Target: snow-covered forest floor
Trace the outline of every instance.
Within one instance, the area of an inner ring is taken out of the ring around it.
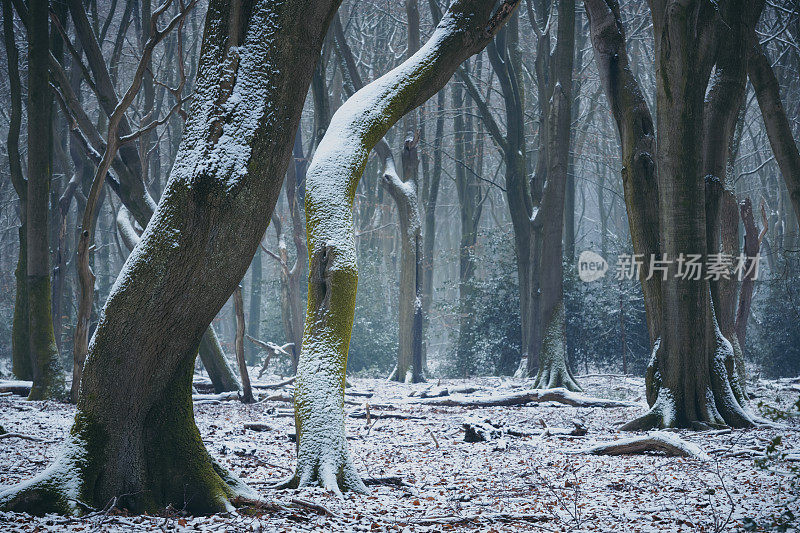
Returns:
[[[124,516],[115,510],[80,519],[52,515],[37,519],[24,514],[0,513],[0,531],[58,530],[79,531],[199,530],[208,531],[622,531],[734,531],[752,522],[764,524],[789,510],[799,517],[797,495],[791,485],[794,454],[767,461],[764,469],[756,463],[776,436],[784,436],[777,450],[797,454],[800,447],[800,420],[783,421],[790,429],[766,428],[742,431],[677,432],[672,434],[700,447],[709,458],[670,457],[656,453],[620,456],[602,456],[574,453],[600,443],[632,436],[614,429],[645,410],[643,379],[612,376],[582,377],[586,395],[640,403],[634,407],[576,407],[550,402],[513,406],[474,408],[426,405],[419,396],[448,393],[447,398],[483,398],[527,390],[524,381],[501,378],[438,381],[419,385],[404,385],[369,379],[349,379],[347,429],[352,455],[361,474],[375,482],[367,495],[346,494],[342,499],[321,489],[273,490],[268,486],[290,473],[294,465],[293,423],[289,387],[275,390],[254,388],[263,401],[251,405],[199,395],[195,403],[196,420],[209,452],[263,495],[264,507],[205,517],[182,516],[179,509],[167,516]],[[40,439],[0,438],[0,488],[23,480],[42,470],[54,457],[71,423],[74,407],[65,404],[26,401],[18,395],[0,396],[0,424],[8,431]],[[759,381],[753,405],[763,402],[787,410],[798,399],[798,381]],[[468,419],[487,420],[507,431],[486,442],[465,442],[464,422]],[[585,436],[569,435],[575,428],[574,420],[586,427]],[[256,385],[281,381],[277,375],[257,380]]]

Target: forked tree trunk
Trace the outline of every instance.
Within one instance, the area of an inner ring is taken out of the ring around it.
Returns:
[[[366,491],[349,454],[344,426],[344,391],[346,364],[353,322],[358,273],[356,263],[352,207],[357,184],[364,170],[369,152],[392,126],[407,113],[420,105],[445,84],[462,61],[483,48],[512,13],[518,2],[505,1],[493,16],[491,4],[476,0],[455,0],[427,43],[419,51],[396,68],[356,93],[336,112],[308,170],[306,194],[306,210],[310,264],[307,319],[296,383],[295,407],[298,447],[297,470],[283,485],[293,487],[317,483],[332,491],[349,490]]]
[[[738,208],[734,194],[730,189],[728,170],[732,147],[735,143],[736,126],[745,97],[748,48],[749,40],[763,7],[763,0],[747,3],[733,2],[725,21],[729,38],[716,43],[715,72],[705,99],[703,134],[702,173],[705,183],[706,229],[707,251],[709,255],[723,253],[734,258],[739,255]],[[738,282],[731,263],[728,279],[722,278],[710,281],[712,302],[721,334],[730,342],[733,355],[725,360],[730,386],[738,402],[742,405],[746,404],[745,383],[745,371],[742,351],[735,332],[735,320]]]
[[[306,93],[326,29],[339,2],[291,0],[278,4],[264,0],[249,3],[246,10],[233,9],[230,1],[212,0],[208,8],[195,96],[180,151],[160,203],[135,252],[128,258],[110,295],[90,345],[75,422],[59,459],[34,479],[0,493],[0,508],[36,512],[84,513],[76,500],[100,509],[116,496],[118,507],[135,512],[154,512],[170,506],[196,514],[229,510],[235,496],[256,497],[255,493],[215,463],[206,451],[193,418],[191,391],[194,362],[202,334],[243,277],[263,234],[279,193],[304,102],[297,95]]]
[[[422,373],[422,318],[421,295],[421,227],[415,183],[412,179],[402,180],[398,174],[390,147],[382,139],[375,148],[382,160],[383,170],[383,178],[382,183],[392,197],[397,207],[400,230],[401,250],[398,312],[399,326],[399,341],[397,366],[393,376],[396,381],[418,383],[424,381]],[[405,139],[404,160],[410,143],[416,144],[417,139]]]
[[[656,359],[648,397],[655,400],[647,414],[625,425],[623,429],[643,429],[655,427],[704,427],[723,424],[739,427],[753,425],[751,416],[738,401],[731,386],[733,350],[719,329],[708,281],[678,276],[678,256],[693,254],[705,257],[708,251],[705,204],[705,185],[702,173],[702,123],[704,99],[711,69],[716,58],[714,43],[721,37],[730,38],[729,26],[720,24],[716,7],[697,2],[682,2],[669,0],[651,4],[656,40],[657,103],[658,115],[657,167],[659,174],[659,219],[664,252],[671,261],[662,284],[661,336],[655,347]]]

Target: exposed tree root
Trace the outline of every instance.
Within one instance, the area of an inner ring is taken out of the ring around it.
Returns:
[[[668,456],[690,457],[702,460],[708,460],[709,456],[697,445],[682,439],[673,434],[662,432],[655,432],[645,436],[627,438],[608,443],[603,443],[574,453],[597,455],[628,455],[641,454],[647,452],[662,452]]]
[[[661,343],[657,341],[654,347],[652,360],[648,370],[646,380],[648,401],[651,405],[651,409],[643,415],[629,422],[620,428],[625,431],[638,431],[679,427],[697,430],[704,430],[727,427],[742,428],[753,427],[759,420],[747,409],[745,396],[740,386],[734,358],[734,351],[731,344],[721,333],[716,323],[716,319],[712,317],[716,336],[714,352],[710,357],[709,379],[710,383],[705,395],[692,398],[680,395],[681,403],[676,402],[676,395],[664,384],[658,365]]]
[[[340,496],[345,491],[351,491],[359,493],[368,493],[368,489],[356,470],[349,456],[342,462],[337,460],[329,453],[312,461],[302,461],[299,457],[297,471],[291,476],[273,486],[274,489],[293,489],[317,485]]]

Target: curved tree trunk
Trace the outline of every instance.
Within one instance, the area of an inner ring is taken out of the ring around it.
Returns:
[[[135,512],[158,511],[170,505],[196,514],[229,510],[234,496],[256,497],[253,492],[215,463],[206,451],[193,420],[191,385],[195,357],[203,332],[241,280],[264,232],[280,190],[303,104],[296,96],[307,91],[324,35],[338,2],[290,0],[281,4],[260,0],[240,11],[224,0],[212,0],[208,9],[195,98],[180,151],[160,203],[137,248],[127,260],[107,302],[90,346],[75,421],[60,458],[36,478],[0,493],[0,508],[37,512],[82,512],[75,499],[100,509],[116,496],[119,506]]]
[[[219,393],[240,390],[240,385],[224,351],[217,335],[210,324],[200,342],[198,353],[204,368],[208,374],[214,388],[215,393]],[[130,219],[130,212],[122,205],[117,213],[117,229],[126,248],[131,252],[140,241],[140,235]]]
[[[750,54],[747,61],[749,78],[753,85],[772,150],[788,190],[797,220],[800,221],[800,155],[779,92],[779,85],[768,59],[760,45],[756,43],[750,50]]]
[[[306,194],[306,210],[310,264],[307,319],[297,376],[295,398],[295,416],[298,440],[298,459],[296,472],[284,485],[301,486],[317,483],[330,490],[367,490],[356,471],[348,451],[344,427],[344,390],[346,363],[354,315],[357,272],[352,210],[356,187],[366,165],[368,154],[390,127],[407,113],[420,105],[444,85],[461,62],[484,47],[516,7],[517,2],[505,1],[492,16],[492,6],[479,0],[456,0],[429,40],[416,54],[393,70],[357,92],[336,112],[308,170]]]
[[[622,177],[625,201],[634,253],[644,257],[659,256],[658,196],[655,161],[655,130],[650,112],[637,80],[631,70],[626,49],[626,41],[617,0],[585,0],[584,4],[589,18],[592,43],[602,85],[617,125],[622,153]],[[658,277],[649,278],[649,262],[643,261],[640,276],[644,296],[647,322],[651,345],[655,344],[660,335],[661,315],[661,285]]]

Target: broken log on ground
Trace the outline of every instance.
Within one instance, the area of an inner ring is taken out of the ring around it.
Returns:
[[[697,445],[670,433],[659,431],[648,435],[621,439],[611,442],[603,443],[571,453],[598,455],[632,455],[650,452],[661,452],[668,456],[689,457],[707,461],[710,457]]]
[[[553,389],[532,389],[510,394],[471,398],[464,398],[460,396],[454,396],[424,400],[418,402],[425,405],[456,407],[477,408],[503,406],[515,406],[533,403],[555,402],[575,407],[602,407],[606,408],[627,407],[639,407],[640,403],[592,397],[579,393],[571,392],[564,388],[555,388]]]

